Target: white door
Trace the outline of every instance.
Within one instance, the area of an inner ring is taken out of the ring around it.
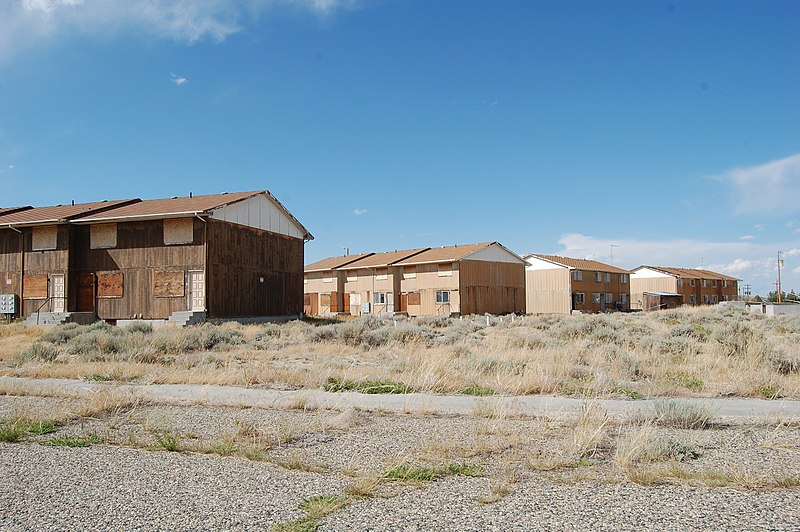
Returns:
[[[189,271],[190,297],[190,310],[195,311],[200,311],[205,310],[205,299],[204,272],[200,271]]]
[[[386,296],[387,310],[388,313],[393,313],[394,311],[393,292],[387,292]]]
[[[350,308],[351,314],[356,315],[360,314],[361,298],[361,293],[349,293],[350,303]]]
[[[65,312],[65,279],[63,274],[54,274],[50,276],[50,285],[51,311],[55,313],[61,313]]]

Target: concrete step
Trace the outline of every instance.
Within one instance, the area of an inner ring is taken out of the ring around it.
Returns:
[[[179,327],[184,327],[188,325],[194,325],[203,322],[205,319],[205,311],[176,311],[171,314],[168,320],[169,324]]]

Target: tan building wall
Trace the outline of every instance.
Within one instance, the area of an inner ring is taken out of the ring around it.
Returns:
[[[525,272],[526,290],[526,313],[530,314],[543,313],[549,313],[570,314],[572,307],[572,299],[570,287],[570,271],[566,268],[557,268],[541,270],[529,270]]]
[[[324,315],[334,313],[339,313],[344,311],[343,298],[342,292],[344,283],[343,282],[344,277],[342,272],[334,271],[325,271],[321,272],[308,272],[304,274],[304,312],[308,315]]]
[[[676,278],[669,276],[658,277],[639,279],[631,277],[630,281],[631,297],[631,309],[638,310],[643,310],[644,292],[663,292],[688,294],[688,282],[686,291],[684,292],[678,290]]]
[[[398,295],[396,285],[397,267],[384,268],[349,270],[345,270],[341,272],[344,276],[344,284],[343,297],[349,298],[349,313],[354,316],[365,314],[363,310],[365,303],[369,303],[369,314],[380,314],[396,311]],[[375,303],[374,293],[386,294],[384,303]]]
[[[459,288],[460,263],[447,263],[442,265],[434,264],[425,264],[406,266],[402,269],[400,286],[401,298],[401,309],[411,316],[436,315],[448,315],[454,313],[461,313],[461,300]],[[449,291],[449,304],[437,303],[437,291]]]

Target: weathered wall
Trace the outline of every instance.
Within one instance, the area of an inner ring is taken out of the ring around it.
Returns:
[[[566,268],[557,268],[555,269],[526,270],[525,274],[526,284],[526,313],[530,314],[541,313],[548,313],[571,314],[570,271]]]
[[[486,313],[499,314],[525,311],[525,272],[524,265],[520,263],[461,260],[459,268],[460,272],[459,281],[462,314],[482,314]]]
[[[461,295],[459,291],[459,285],[460,267],[459,263],[453,263],[450,271],[451,275],[440,275],[438,264],[424,264],[403,267],[400,285],[401,296],[406,302],[406,312],[411,316],[424,316],[447,315],[461,312]],[[436,293],[440,290],[450,291],[450,304],[436,304]],[[418,300],[420,304],[411,303]]]
[[[208,221],[207,309],[210,317],[280,316],[299,315],[303,310],[303,284],[304,243],[302,239],[212,219]]]

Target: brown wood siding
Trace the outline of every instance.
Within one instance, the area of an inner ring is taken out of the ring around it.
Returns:
[[[65,278],[65,294],[67,298],[65,306],[66,310],[75,310],[75,284],[69,279],[70,267],[70,254],[69,250],[70,234],[70,226],[60,224],[57,228],[57,236],[56,249],[52,250],[32,251],[32,228],[23,228],[24,241],[24,276],[48,276],[54,274],[63,274]],[[23,316],[29,316],[41,307],[47,300],[47,288],[45,291],[36,295],[41,297],[32,298],[25,294],[22,306]],[[42,310],[49,310],[48,305]]]
[[[171,271],[187,276],[189,270],[203,270],[205,261],[204,226],[202,221],[194,219],[193,224],[194,234],[193,243],[184,245],[164,245],[162,220],[123,222],[117,224],[117,247],[108,249],[90,249],[90,226],[72,226],[71,276],[102,272],[109,274],[122,273],[122,297],[97,298],[97,315],[102,319],[167,319],[172,312],[188,309],[187,297],[156,297],[154,290],[156,283],[156,272]],[[76,286],[77,281],[70,284]]]
[[[283,316],[300,314],[303,310],[303,277],[304,241],[300,239],[217,220],[208,220],[208,235],[207,297],[206,304],[208,315],[212,317]]]
[[[22,255],[21,253],[22,235],[9,229],[0,229],[0,293],[21,295],[21,274],[20,272]]]
[[[512,263],[465,260],[459,263],[459,289],[461,297],[460,310],[462,314],[482,314],[486,313],[499,314],[521,311],[525,311],[525,273],[523,264]]]

